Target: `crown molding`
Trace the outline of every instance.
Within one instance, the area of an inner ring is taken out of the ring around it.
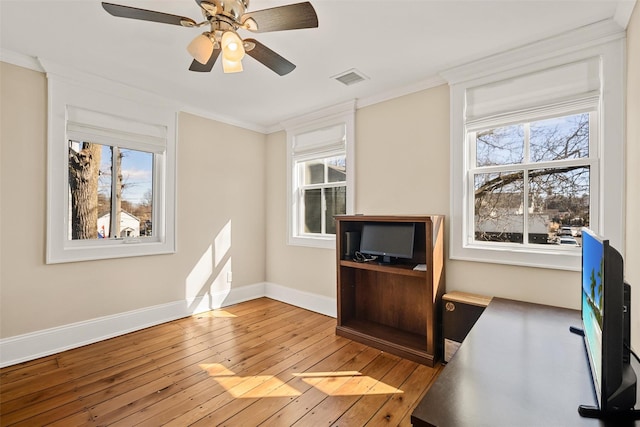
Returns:
[[[620,27],[626,29],[629,23],[632,13],[637,2],[636,0],[627,0],[618,2],[615,13],[613,19]]]
[[[263,126],[253,123],[241,121],[230,117],[222,115],[186,104],[180,106],[180,112],[182,112],[198,116],[207,119],[217,121],[225,124],[260,133],[265,134],[271,133],[268,127]]]
[[[355,110],[418,92],[442,85],[448,82],[439,75],[435,75],[414,84],[404,86],[371,96],[350,101],[331,107],[310,112],[301,116],[292,117],[284,120],[279,123],[265,129],[265,133],[269,134],[290,128],[295,127],[295,123],[299,120],[304,122],[308,119],[314,120],[314,117],[322,118],[335,113],[330,113],[331,109],[335,109],[339,110],[344,106],[344,108],[353,108]]]
[[[516,48],[444,70],[439,74],[450,84],[457,84],[489,76],[493,76],[506,71],[537,63],[551,58],[560,57],[601,44],[616,40],[623,39],[626,35],[625,29],[612,19],[607,19],[538,41]]]
[[[434,75],[413,84],[401,87],[385,92],[360,99],[357,100],[357,109],[362,108],[400,97],[436,87],[448,83],[445,79],[438,75]]]
[[[9,50],[0,48],[0,61],[18,66],[32,70],[40,72],[45,72],[41,65],[37,58],[19,53]]]
[[[323,122],[333,117],[351,113],[354,113],[356,109],[356,100],[351,100],[346,102],[345,102],[308,113],[291,118],[281,122],[280,125],[283,129],[288,129],[290,130],[295,129],[301,126],[307,127],[308,126],[313,126],[319,122]]]

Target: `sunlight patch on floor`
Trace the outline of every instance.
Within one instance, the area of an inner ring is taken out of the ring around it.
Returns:
[[[221,364],[217,363],[201,364],[200,367],[214,379],[230,394],[235,398],[293,397],[299,396],[303,393],[288,383],[291,379],[298,379],[308,385],[329,396],[343,396],[393,394],[404,393],[401,389],[385,384],[377,379],[363,374],[357,371],[307,372],[290,374],[291,378],[285,380],[273,375],[239,376]],[[270,383],[266,390],[260,391],[258,386]]]
[[[204,313],[208,315],[208,317],[223,318],[235,318],[238,316],[225,310],[217,309],[212,311],[206,313]]]
[[[308,378],[316,377],[325,378],[329,377],[350,376],[358,376],[363,375],[357,371],[340,371],[338,372],[313,372],[295,373],[291,374],[295,377]]]

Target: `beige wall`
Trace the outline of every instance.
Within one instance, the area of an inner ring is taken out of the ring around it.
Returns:
[[[232,268],[234,288],[265,281],[335,299],[335,251],[292,246],[286,244],[286,133],[278,132],[267,136],[187,114],[180,114],[178,146],[178,254],[55,265],[44,265],[46,189],[46,79],[43,74],[2,63],[0,70],[0,336],[4,338],[187,298],[212,290],[216,292],[227,286],[219,273]],[[399,214],[439,213],[449,216],[449,96],[447,86],[441,86],[360,109],[356,113],[356,212]],[[458,290],[578,308],[579,302],[579,273],[447,260],[447,290]],[[640,348],[640,224],[640,197],[636,187],[640,180],[640,76],[640,13],[637,5],[629,27],[628,50],[627,133],[627,229],[626,252],[627,279],[634,285],[634,348]],[[193,272],[203,259],[214,264],[212,276],[193,282]],[[223,254],[215,253],[216,236],[231,229],[231,249]]]
[[[634,309],[632,315],[632,346],[636,351],[640,351],[640,189],[640,88],[640,5],[636,3],[628,28],[627,37],[627,119],[626,170],[626,243],[625,258],[626,278],[632,287],[632,305]]]
[[[450,216],[449,178],[449,87],[444,85],[356,110],[356,213],[371,214],[444,214]],[[268,242],[267,281],[279,283],[285,286],[335,297],[335,250],[298,248],[286,245],[286,192],[286,135],[282,132],[269,135],[267,153],[267,181],[268,185],[267,212]],[[573,272],[447,260],[447,290],[456,290],[570,307],[579,308],[579,273]]]
[[[0,201],[0,337],[4,338],[166,303],[184,300],[213,288],[213,293],[227,288],[226,277],[217,278],[217,273],[233,266],[233,288],[264,281],[265,272],[264,135],[184,114],[180,114],[178,145],[178,254],[50,265],[45,265],[46,163],[46,116],[47,82],[43,74],[1,62],[0,67]],[[194,267],[202,263],[214,265],[216,253],[207,251],[221,230],[228,231],[230,226],[231,248],[224,254],[217,254],[221,259],[209,277],[198,276],[194,281]]]
[[[287,245],[287,209],[286,186],[287,181],[286,148],[286,135],[283,131],[268,136],[267,141],[266,166],[267,201],[266,205],[267,219],[266,281],[298,290],[331,298],[336,298],[335,281],[335,250],[319,249]]]

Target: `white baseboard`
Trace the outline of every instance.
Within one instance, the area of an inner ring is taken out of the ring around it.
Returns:
[[[145,328],[213,309],[230,305],[264,296],[264,283],[258,284],[234,288],[227,292],[202,296],[195,299],[178,301],[84,321],[21,335],[0,340],[0,368],[86,345]]]
[[[251,285],[233,288],[229,291],[201,296],[194,299],[178,301],[84,321],[8,338],[0,339],[0,368],[50,355],[107,339],[170,321],[207,311],[262,297],[267,297],[336,318],[336,300],[330,298],[301,291],[272,283],[258,283]]]
[[[335,298],[331,298],[298,290],[273,283],[265,283],[265,296],[283,302],[302,308],[332,317],[337,317],[337,303]]]

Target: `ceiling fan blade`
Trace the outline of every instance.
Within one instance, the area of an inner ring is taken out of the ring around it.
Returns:
[[[245,39],[244,41],[254,44],[253,48],[246,51],[246,54],[252,57],[267,67],[281,76],[288,74],[296,68],[295,65],[261,43],[254,39]]]
[[[260,33],[264,32],[311,28],[318,28],[318,20],[316,12],[309,1],[300,3],[277,7],[245,13],[241,19],[243,26],[246,22],[249,30]]]
[[[211,56],[205,65],[194,59],[189,69],[190,71],[199,72],[210,72],[212,69],[217,59],[221,52],[221,49],[214,49]]]
[[[190,18],[153,11],[126,6],[102,2],[103,8],[110,14],[117,17],[121,17],[169,24],[183,26],[195,26],[196,22]]]

